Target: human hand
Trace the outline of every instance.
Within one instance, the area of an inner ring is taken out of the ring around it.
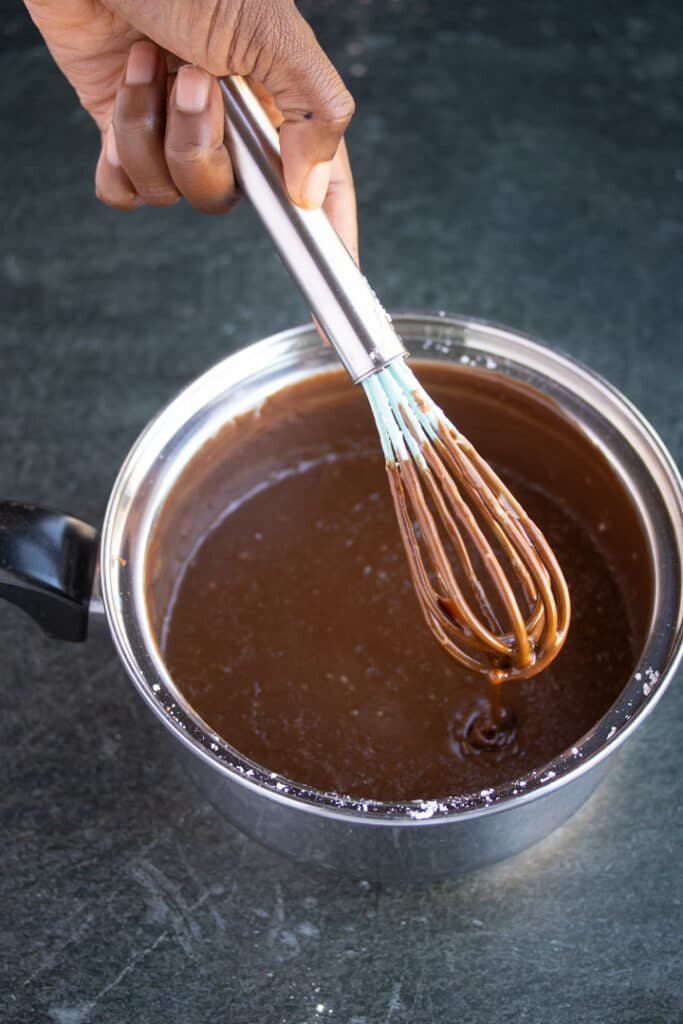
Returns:
[[[280,133],[280,145],[288,193],[296,204],[313,208],[323,205],[352,254],[357,258],[355,193],[343,133],[354,111],[353,99],[291,0],[93,0],[24,0],[57,63],[96,122],[103,140],[96,172],[96,193],[103,202],[118,209],[133,209],[143,204],[170,206],[182,196],[197,209],[213,213],[227,212],[237,199],[231,162],[223,143],[223,105],[217,78],[234,73],[247,76]]]

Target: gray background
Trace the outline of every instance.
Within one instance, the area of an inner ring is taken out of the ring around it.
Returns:
[[[172,760],[163,737],[106,646],[65,647],[48,640],[15,608],[0,607],[0,1017],[6,1022],[223,1022],[390,1024],[433,1022],[647,1022],[680,1020],[681,688],[675,684],[591,803],[555,836],[516,860],[454,882],[427,888],[389,888],[310,873],[254,845],[217,818]],[[633,398],[679,459],[683,448],[680,371],[683,301],[683,10],[679,2],[525,2],[431,3],[412,0],[304,4],[358,103],[348,138],[358,186],[364,267],[388,307],[461,312],[509,323],[585,360]],[[228,219],[208,219],[184,207],[119,215],[98,205],[91,190],[97,136],[17,4],[0,0],[0,302],[0,494],[53,504],[99,523],[118,466],[142,426],[179,387],[231,350],[307,317],[249,209],[240,208]]]

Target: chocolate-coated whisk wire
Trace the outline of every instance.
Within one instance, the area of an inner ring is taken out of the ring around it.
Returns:
[[[397,360],[362,382],[378,428],[398,521],[418,601],[427,624],[442,645],[465,666],[488,674],[493,681],[533,676],[558,653],[566,637],[570,612],[568,588],[556,559],[545,538],[499,478],[432,400],[403,360]]]

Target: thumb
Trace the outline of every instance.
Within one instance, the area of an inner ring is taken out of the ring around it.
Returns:
[[[280,129],[280,145],[286,185],[291,199],[300,206],[315,208],[321,206],[328,192],[333,162],[346,128],[354,112],[354,101],[336,70],[320,47],[312,30],[293,5],[288,5],[288,20],[274,40],[273,49],[254,65],[249,77],[262,83],[272,96],[284,119]]]

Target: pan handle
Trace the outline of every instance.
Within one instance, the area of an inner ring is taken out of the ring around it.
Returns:
[[[0,505],[0,597],[13,603],[31,615],[49,636],[68,641],[83,641],[88,633],[88,615],[94,582],[98,551],[98,533],[91,525],[57,511],[26,503],[2,501]]]

